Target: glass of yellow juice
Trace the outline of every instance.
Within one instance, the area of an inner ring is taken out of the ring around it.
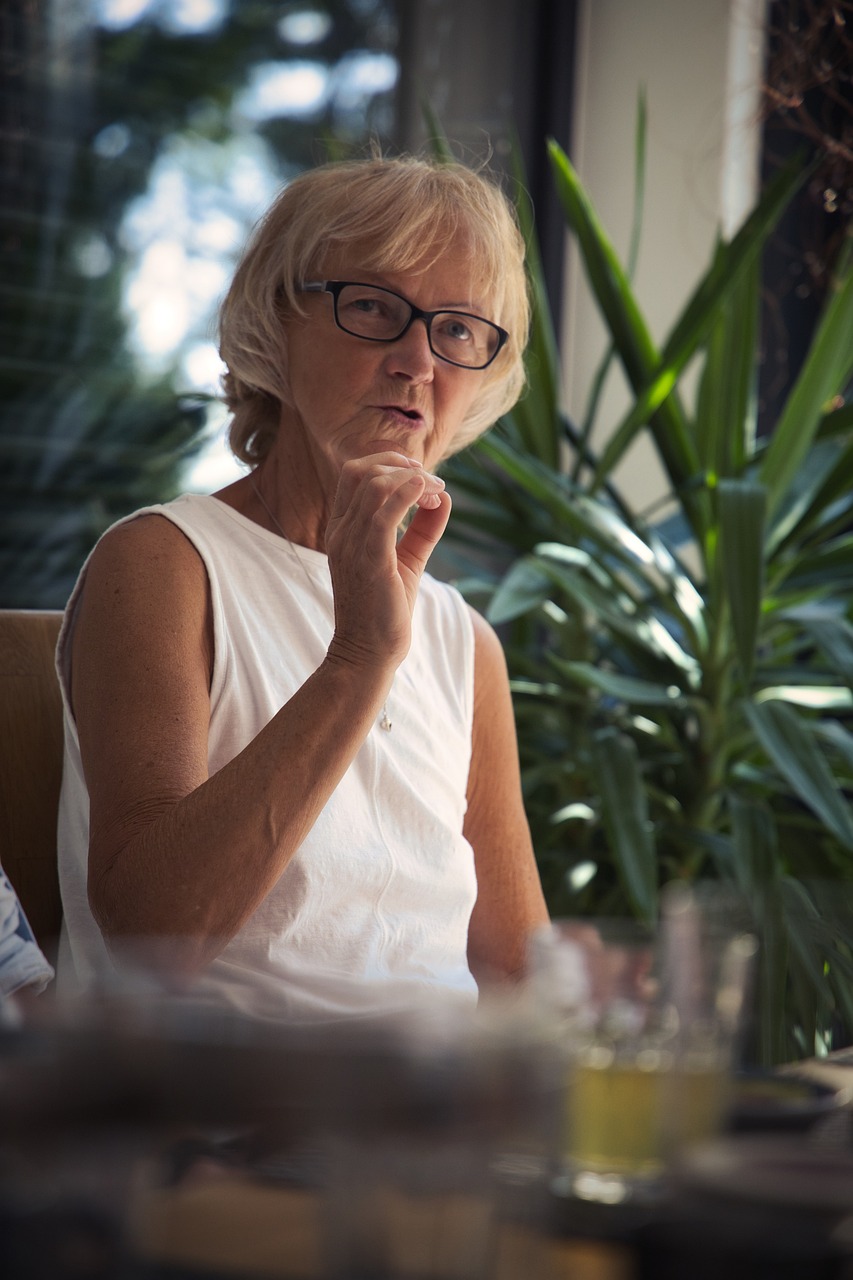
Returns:
[[[656,1196],[664,1189],[666,1169],[686,1146],[711,1138],[720,1130],[727,1110],[734,1034],[740,1018],[749,960],[755,941],[710,930],[694,901],[674,892],[665,898],[661,923],[654,930],[630,920],[557,921],[534,940],[531,956],[533,990],[559,1044],[561,1110],[555,1188],[564,1194],[612,1203]]]
[[[593,1046],[578,1053],[570,1065],[564,1098],[563,1149],[573,1193],[583,1198],[613,1202],[657,1194],[661,1178],[671,1157],[683,1147],[710,1138],[718,1132],[727,1108],[729,1075],[723,1060],[698,1064],[678,1063],[670,1050],[645,1047],[616,1056],[609,1047]]]

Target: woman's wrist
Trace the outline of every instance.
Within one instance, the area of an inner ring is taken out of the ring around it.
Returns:
[[[386,696],[394,677],[397,668],[405,655],[403,652],[397,661],[387,654],[378,654],[373,650],[335,635],[330,643],[323,666],[330,670],[358,674],[359,688],[374,690],[381,699]]]

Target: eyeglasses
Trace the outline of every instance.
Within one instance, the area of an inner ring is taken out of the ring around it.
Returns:
[[[424,311],[393,291],[373,285],[346,281],[305,282],[301,287],[304,292],[327,292],[333,296],[335,322],[344,332],[371,341],[391,343],[402,337],[417,318],[425,322],[430,349],[439,358],[453,365],[474,370],[483,369],[490,365],[508,339],[508,333],[492,322],[467,312],[450,310]]]

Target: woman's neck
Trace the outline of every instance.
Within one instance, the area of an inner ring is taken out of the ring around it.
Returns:
[[[325,531],[331,511],[331,498],[327,496],[315,463],[310,456],[302,457],[303,450],[283,447],[281,432],[268,455],[252,472],[217,493],[217,497],[262,527],[298,545],[325,552]]]

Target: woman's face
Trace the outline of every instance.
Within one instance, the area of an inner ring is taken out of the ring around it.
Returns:
[[[456,367],[435,356],[429,346],[425,324],[417,319],[402,337],[389,343],[369,341],[342,331],[335,323],[332,297],[329,293],[304,294],[306,317],[294,317],[285,324],[291,403],[285,410],[282,432],[300,431],[323,480],[333,487],[345,460],[393,449],[416,459],[431,471],[446,453],[458,429],[484,387],[484,371]],[[470,312],[494,321],[492,301],[477,284],[464,244],[456,243],[427,269],[376,274],[360,267],[357,259],[326,265],[326,277],[377,285],[397,292],[423,310],[452,309]]]

